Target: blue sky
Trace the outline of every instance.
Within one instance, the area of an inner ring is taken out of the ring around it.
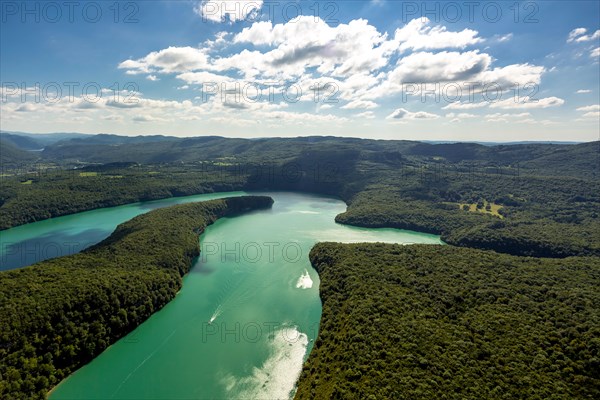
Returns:
[[[1,128],[8,131],[110,133],[133,135],[162,134],[181,136],[216,135],[243,137],[329,135],[395,139],[506,141],[523,140],[599,140],[600,131],[600,1],[546,1],[418,2],[385,0],[371,1],[224,1],[197,1],[77,2],[72,8],[66,2],[1,2],[0,74],[2,83]]]

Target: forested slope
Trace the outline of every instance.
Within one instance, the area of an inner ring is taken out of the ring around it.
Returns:
[[[348,210],[337,218],[337,222],[370,227],[396,227],[440,234],[447,243],[525,256],[562,257],[581,255],[600,255],[600,205],[599,142],[570,145],[533,144],[489,146],[465,143],[437,145],[403,141],[382,141],[323,137],[249,140],[206,137],[180,139],[160,137],[143,138],[126,138],[97,135],[89,138],[59,142],[47,148],[46,163],[60,156],[120,162],[100,165],[90,164],[66,164],[78,169],[62,170],[43,169],[3,177],[0,189],[0,229],[80,211],[140,201],[218,191],[245,190],[285,190],[311,192],[337,196],[348,203]],[[134,159],[149,163],[125,162]]]
[[[199,255],[199,236],[207,226],[219,218],[257,209],[270,207],[274,201],[270,197],[247,196],[174,206],[152,211],[119,225],[110,237],[95,246],[75,255],[48,260],[25,268],[0,273],[0,392],[0,399],[42,399],[48,390],[82,365],[88,362],[110,345],[131,331],[172,299],[181,287],[183,275],[189,271],[193,258]]]
[[[447,246],[415,245],[320,243],[311,250],[310,259],[320,276],[323,307],[319,336],[301,374],[296,399],[495,399],[598,399],[600,395],[600,260],[596,257],[557,259],[516,257],[485,251]]]

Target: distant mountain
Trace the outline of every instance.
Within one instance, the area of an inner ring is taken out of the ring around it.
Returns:
[[[133,137],[110,134],[98,134],[96,135],[87,135],[83,137],[79,137],[63,139],[60,141],[67,141],[71,143],[86,144],[132,144],[147,143],[167,141],[177,140],[179,138],[160,135],[144,136],[137,136]]]
[[[17,147],[12,143],[3,139],[0,139],[0,163],[4,169],[4,167],[12,167],[22,163],[34,161],[37,157],[35,153],[28,152]]]
[[[28,136],[24,136],[2,132],[0,135],[0,139],[5,142],[9,143],[22,150],[39,150],[43,149],[44,145],[43,143],[33,138]]]
[[[93,135],[78,133],[56,133],[38,134],[32,133],[18,132],[0,131],[0,136],[4,137],[5,135],[16,136],[23,138],[28,138],[35,141],[35,143],[41,144],[41,147],[36,148],[36,150],[44,147],[50,144],[55,143],[59,141],[92,136]]]
[[[526,141],[504,142],[487,142],[475,141],[471,142],[459,141],[435,141],[423,140],[422,143],[435,144],[444,144],[467,143],[473,143],[482,145],[487,146],[512,145],[537,144],[558,144],[565,145],[572,144],[572,145],[581,143],[583,142],[565,141]]]
[[[600,142],[574,144],[570,142],[564,143],[535,143],[527,142],[495,145],[476,143],[442,143],[390,140],[377,140],[322,136],[290,138],[262,138],[246,139],[205,136],[180,138],[161,135],[132,137],[109,134],[89,135],[64,133],[40,135],[11,133],[3,136],[8,138],[7,142],[22,148],[32,148],[42,140],[45,148],[39,155],[48,162],[63,163],[91,163],[96,164],[119,163],[137,163],[148,164],[182,162],[215,161],[226,163],[235,162],[252,162],[256,163],[273,161],[284,162],[302,157],[307,160],[313,160],[315,152],[328,155],[325,159],[332,159],[341,162],[340,155],[351,156],[353,160],[384,163],[394,168],[404,165],[435,162],[442,165],[455,164],[471,164],[488,167],[501,166],[519,167],[524,173],[537,173],[545,175],[583,177],[599,176]]]

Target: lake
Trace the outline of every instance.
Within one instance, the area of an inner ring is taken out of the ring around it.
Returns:
[[[366,229],[335,224],[334,217],[346,209],[345,202],[329,197],[295,193],[255,193],[272,196],[275,201],[272,209],[253,212],[232,218],[224,218],[211,225],[200,238],[201,254],[184,280],[183,287],[175,299],[132,332],[61,383],[51,394],[50,400],[83,399],[136,399],[291,398],[304,360],[309,354],[318,333],[321,310],[318,275],[311,267],[308,257],[311,246],[320,241],[358,242],[430,243],[442,244],[438,236],[394,229]],[[235,192],[177,198],[91,211],[22,226],[3,232],[2,243],[26,244],[31,248],[54,242],[96,242],[109,235],[116,225],[150,209],[173,204],[246,194]],[[10,266],[22,266],[26,263],[13,247]],[[36,251],[30,251],[30,257],[36,256]]]

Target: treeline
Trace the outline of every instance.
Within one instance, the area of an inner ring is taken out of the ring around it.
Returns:
[[[199,236],[207,226],[220,217],[229,216],[255,209],[268,208],[274,203],[270,197],[246,196],[175,206],[152,211],[119,225],[109,238],[79,254],[45,261],[26,268],[0,273],[0,385],[0,399],[44,399],[47,391],[78,368],[99,354],[108,346],[127,334],[170,301],[181,287],[183,275],[188,272],[193,260],[199,253]]]
[[[235,140],[231,142],[220,138],[196,138],[185,141],[191,146],[206,145],[210,156],[228,155],[211,161],[139,165],[114,164],[91,166],[73,171],[54,172],[4,178],[0,190],[0,230],[25,223],[91,209],[148,200],[218,191],[245,190],[286,190],[311,192],[338,196],[348,203],[348,211],[337,217],[337,222],[368,227],[389,227],[415,230],[438,234],[449,244],[493,250],[514,255],[546,257],[562,257],[600,254],[600,180],[594,177],[596,143],[573,146],[534,145],[488,147],[477,145],[429,145],[412,142],[384,142],[326,138],[283,141],[267,139],[256,141]],[[550,165],[535,175],[519,166],[522,160],[547,160]],[[575,154],[582,157],[577,164],[590,170],[568,177],[562,176],[574,170],[566,165],[569,156]],[[479,205],[483,211],[493,204],[498,214],[468,211],[470,206]],[[155,141],[150,146],[175,146],[175,142]],[[546,175],[562,168],[561,176]],[[226,148],[225,143],[235,143],[239,148]],[[481,162],[481,168],[473,168],[474,161]]]
[[[391,227],[440,234],[446,243],[458,246],[486,249],[516,255],[543,257],[563,257],[583,255],[600,255],[600,181],[536,176],[500,176],[491,174],[463,177],[452,176],[440,178],[413,174],[400,176],[393,171],[381,168],[378,173],[377,183],[368,185],[348,200],[348,211],[337,216],[336,222],[369,227]],[[460,204],[475,204],[484,202],[493,203],[500,208],[499,215],[495,215],[466,211]]]
[[[320,243],[310,253],[311,262],[319,273],[323,308],[319,336],[300,376],[296,399],[502,399],[594,399],[600,397],[600,282],[600,259],[593,257],[558,259],[516,257],[480,250],[428,245],[350,244]]]
[[[246,178],[241,174],[198,166],[186,169],[176,166],[152,165],[154,166],[120,168],[101,166],[76,170],[56,170],[40,171],[23,177],[1,178],[0,193],[0,230],[28,223],[94,209],[122,205],[136,202],[207,193],[239,190]]]

